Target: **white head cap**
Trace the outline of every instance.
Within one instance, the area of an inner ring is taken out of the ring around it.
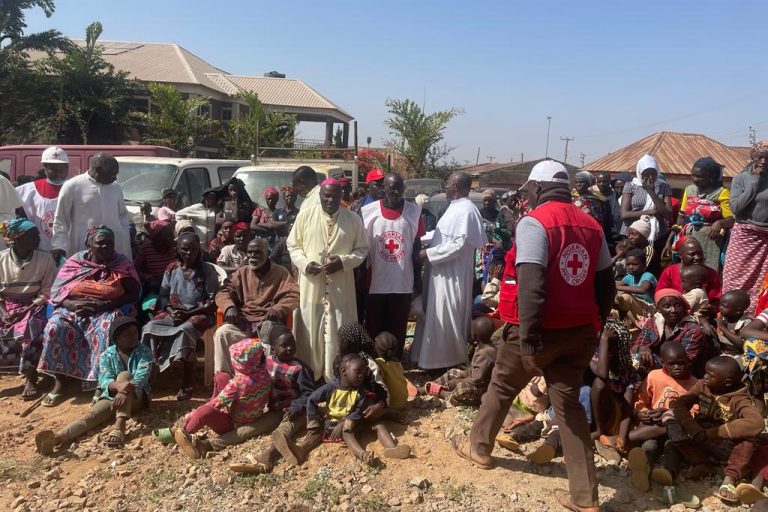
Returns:
[[[421,207],[422,207],[427,203],[429,202],[429,197],[425,194],[420,194],[416,196],[414,200],[417,205]]]
[[[546,160],[537,164],[533,167],[526,183],[531,181],[540,182],[560,183],[568,185],[570,181],[567,169],[561,164],[553,160]],[[562,176],[557,176],[558,174],[562,174]]]
[[[41,161],[42,164],[51,163],[55,164],[62,163],[68,164],[69,162],[67,153],[61,148],[57,146],[51,146],[46,149],[42,154]]]

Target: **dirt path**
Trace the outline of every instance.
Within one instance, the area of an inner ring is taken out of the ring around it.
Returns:
[[[567,486],[563,459],[536,468],[523,455],[496,448],[496,468],[487,472],[470,466],[453,453],[447,440],[453,434],[470,428],[474,410],[467,408],[447,408],[441,401],[415,402],[408,411],[409,426],[389,425],[398,440],[414,447],[414,457],[405,461],[386,461],[386,467],[375,469],[361,466],[341,445],[323,445],[313,452],[309,461],[297,469],[278,465],[273,474],[253,477],[237,477],[226,469],[228,461],[241,459],[265,446],[266,439],[258,439],[199,461],[189,461],[173,446],[164,446],[152,439],[151,429],[170,425],[181,414],[206,400],[205,390],[200,389],[192,402],[176,403],[171,389],[160,389],[151,409],[129,423],[129,441],[121,452],[100,446],[101,430],[83,438],[51,459],[35,456],[33,435],[42,428],[58,428],[83,412],[88,407],[86,395],[53,409],[40,408],[24,419],[17,416],[28,404],[17,398],[22,388],[19,376],[0,376],[0,502],[14,512],[70,510],[87,511],[162,511],[169,510],[214,511],[244,509],[263,511],[534,511],[561,510],[551,497],[552,489]],[[637,492],[631,485],[626,468],[598,463],[601,500],[606,511],[667,510],[647,493]],[[715,489],[713,481],[694,484],[689,489],[703,499],[704,511],[733,510],[710,496]],[[370,449],[381,451],[371,435]],[[527,453],[535,448],[535,444],[523,447]]]

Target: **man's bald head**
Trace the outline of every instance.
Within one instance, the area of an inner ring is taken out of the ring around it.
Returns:
[[[105,185],[113,183],[116,179],[119,171],[119,163],[113,155],[105,153],[96,153],[91,159],[88,173],[96,182]]]
[[[301,166],[293,172],[292,181],[293,188],[300,196],[305,197],[309,191],[313,189],[317,184],[317,173],[311,166]]]
[[[464,172],[456,171],[449,176],[446,186],[446,194],[449,199],[454,199],[468,196],[472,185],[472,179],[470,175]]]

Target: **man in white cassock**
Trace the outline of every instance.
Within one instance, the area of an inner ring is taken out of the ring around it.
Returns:
[[[63,256],[70,257],[75,253],[86,249],[86,236],[89,229],[95,226],[105,225],[113,231],[115,236],[115,250],[128,258],[132,258],[129,226],[134,216],[127,210],[122,189],[116,179],[119,172],[119,165],[114,156],[104,153],[98,153],[92,157],[88,171],[65,182],[60,191],[53,225],[52,254],[57,262]]]
[[[430,247],[421,251],[421,259],[427,263],[424,276],[425,286],[424,298],[425,317],[417,324],[411,356],[421,369],[432,369],[452,367],[467,362],[466,344],[470,334],[475,251],[483,246],[486,240],[482,219],[477,207],[467,198],[471,187],[471,176],[462,172],[455,172],[450,176],[446,185],[446,196],[451,201],[447,210],[438,222],[435,230],[421,238]]]
[[[368,252],[368,240],[360,217],[346,208],[340,208],[342,188],[339,181],[331,178],[324,181],[320,186],[319,205],[306,208],[302,206],[287,240],[287,245],[293,264],[299,269],[300,304],[294,319],[294,329],[297,342],[297,357],[307,363],[313,370],[316,378],[325,377],[327,383],[334,378],[333,363],[338,350],[337,331],[345,322],[358,320],[353,269],[363,262]]]

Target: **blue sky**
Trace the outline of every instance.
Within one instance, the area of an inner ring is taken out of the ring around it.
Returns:
[[[450,123],[445,138],[457,160],[474,162],[480,146],[480,161],[538,158],[545,155],[547,116],[552,116],[549,156],[562,159],[564,147],[561,136],[571,136],[568,161],[577,165],[582,152],[588,162],[660,129],[705,134],[730,145],[748,145],[747,126],[755,127],[758,139],[768,138],[768,112],[763,104],[768,97],[768,68],[760,64],[766,49],[765,25],[768,1],[727,2],[678,0],[632,2],[560,1],[444,1],[423,0],[371,2],[293,0],[280,2],[173,0],[145,1],[57,0],[54,16],[46,19],[39,10],[28,12],[28,33],[53,27],[72,37],[83,37],[85,27],[96,19],[104,25],[103,39],[176,43],[230,73],[259,75],[272,69],[303,80],[358,119],[361,146],[369,135],[377,146],[390,136],[384,124],[386,98],[409,98],[425,104],[427,112],[458,106],[465,113]],[[300,128],[303,136],[321,135],[307,124]]]

